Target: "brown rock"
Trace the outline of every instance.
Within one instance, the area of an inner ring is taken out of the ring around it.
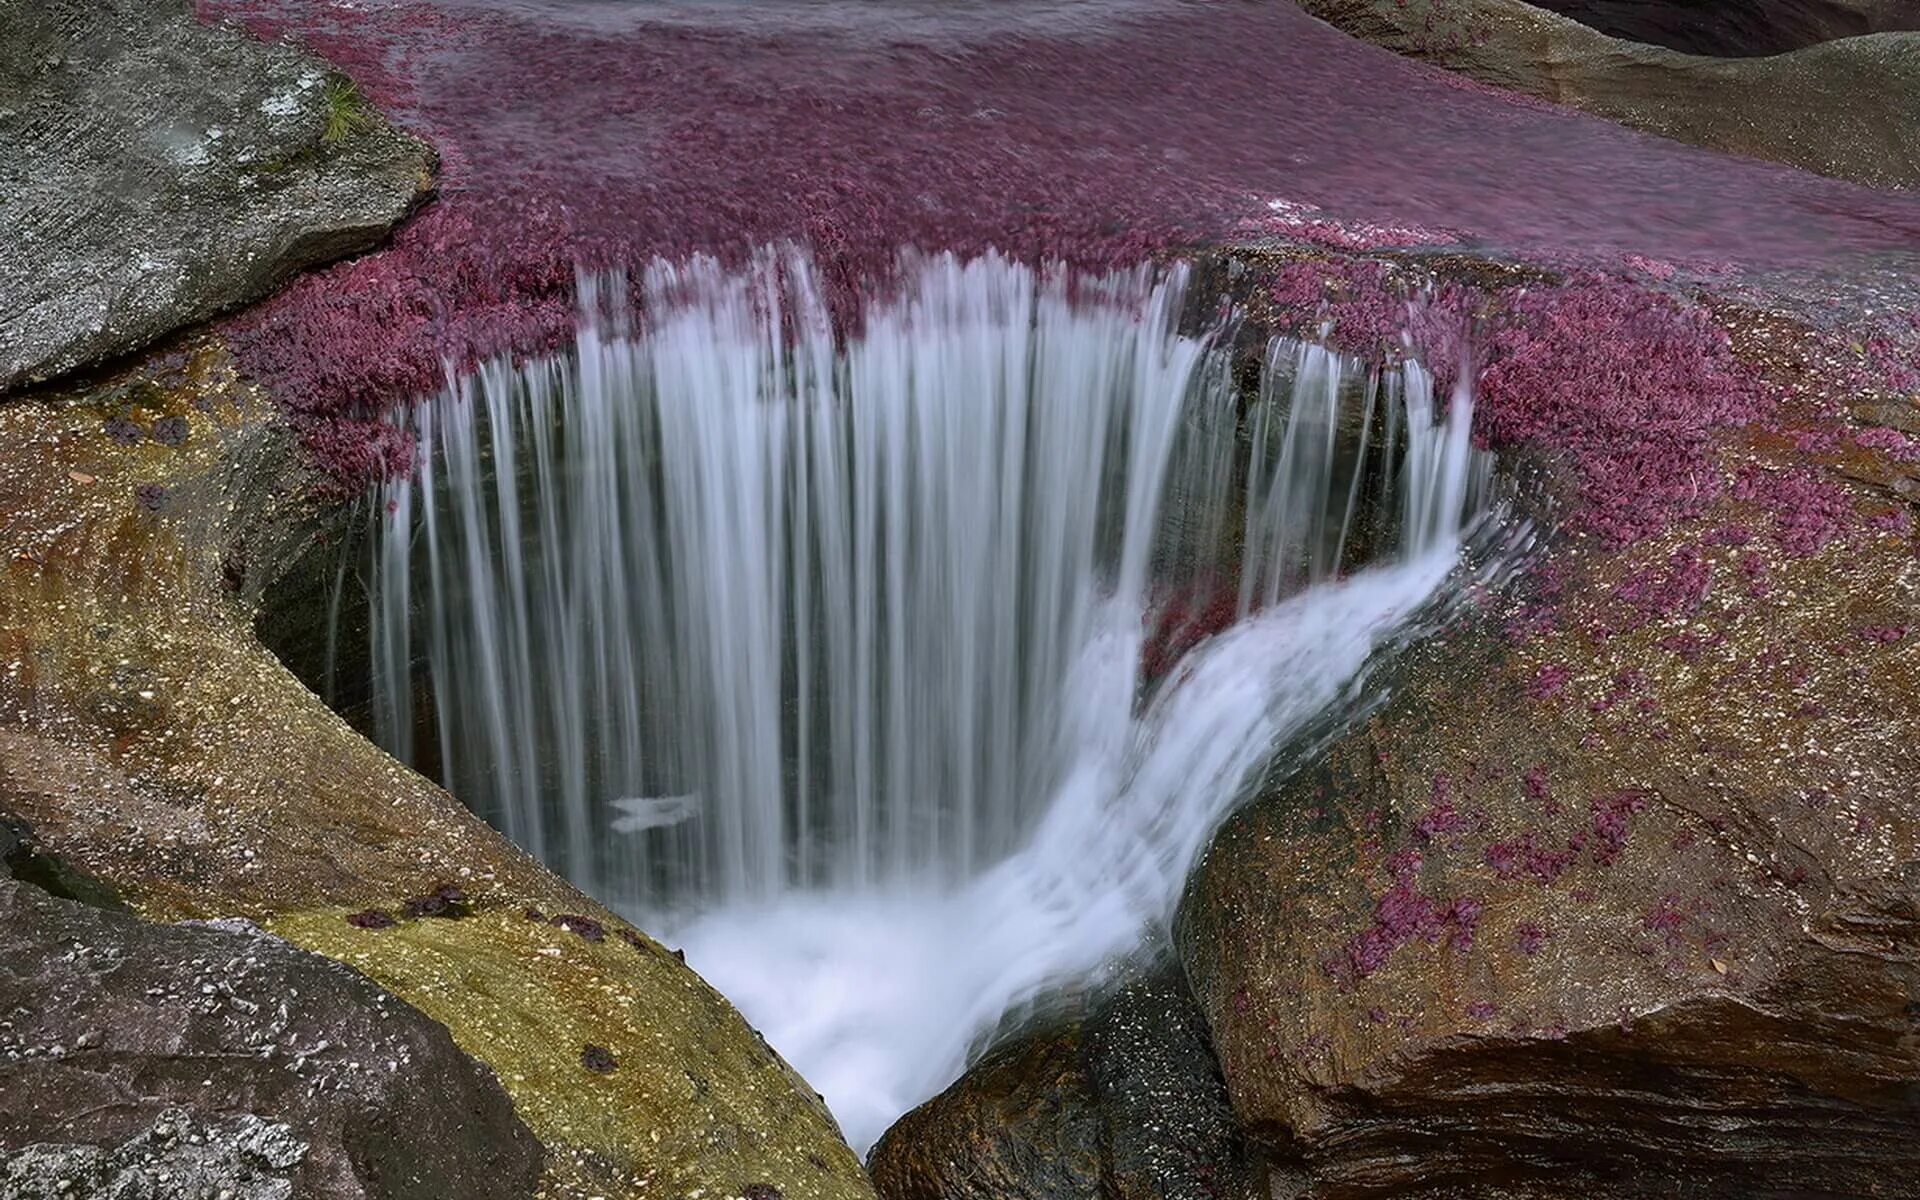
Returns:
[[[557,1199],[732,1193],[761,1182],[792,1200],[871,1196],[869,1184],[824,1106],[721,996],[667,952],[521,852],[428,781],[393,760],[333,713],[256,639],[253,606],[263,585],[315,544],[316,519],[283,417],[236,374],[218,343],[200,339],[149,359],[88,388],[0,405],[0,539],[11,555],[0,567],[0,804],[30,823],[38,843],[151,919],[243,917],[296,945],[348,964],[446,1028],[459,1048],[493,1069],[520,1119],[548,1151],[542,1189]],[[189,430],[177,443],[114,436],[115,418],[147,430],[178,416]],[[619,1068],[602,1076],[582,1069],[582,1046],[603,1046]],[[165,508],[141,507],[136,484],[164,486]],[[569,915],[567,929],[523,918],[525,909]]]
[[[1396,697],[1304,771],[1228,822],[1195,875],[1178,934],[1184,963],[1211,1030],[1235,1109],[1251,1137],[1303,1161],[1302,1196],[1913,1197],[1920,1172],[1920,813],[1910,781],[1920,773],[1920,644],[1920,616],[1909,533],[1868,527],[1800,558],[1769,539],[1707,536],[1763,524],[1751,507],[1727,497],[1663,537],[1622,552],[1575,540],[1558,547],[1566,594],[1548,630],[1510,638],[1497,613],[1402,662]],[[1621,582],[1660,567],[1682,545],[1704,554],[1707,586],[1698,604],[1621,623],[1612,598]],[[1725,465],[1819,467],[1789,445],[1728,440]],[[1884,493],[1855,481],[1848,497],[1863,513],[1885,505]]]
[[[1904,0],[1537,0],[1540,6],[1620,39],[1660,46],[1690,54],[1714,57],[1766,56],[1798,50],[1834,39],[1881,32],[1920,30],[1920,10]]]
[[[1920,34],[1884,33],[1825,42],[1786,54],[1746,59],[1705,58],[1618,38],[1519,0],[1299,0],[1305,10],[1356,36],[1490,85],[1565,104],[1662,136],[1876,186],[1920,186]]]

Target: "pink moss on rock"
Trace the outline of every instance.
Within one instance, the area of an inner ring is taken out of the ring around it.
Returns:
[[[1845,535],[1853,525],[1854,512],[1847,488],[1838,480],[1802,466],[1773,470],[1749,464],[1738,472],[1731,491],[1735,498],[1758,505],[1773,516],[1775,540],[1783,552],[1796,558],[1814,554]]]
[[[1529,831],[1519,838],[1493,843],[1486,849],[1485,860],[1499,878],[1509,880],[1526,876],[1543,885],[1553,883],[1577,858],[1578,850],[1553,846],[1549,835]]]
[[[1424,861],[1417,851],[1405,850],[1391,855],[1386,865],[1394,884],[1376,900],[1371,924],[1350,938],[1340,958],[1325,965],[1327,971],[1338,978],[1363,978],[1382,968],[1397,949],[1417,941],[1435,945],[1444,939],[1448,945],[1462,950],[1471,946],[1484,908],[1478,900],[1464,896],[1448,900],[1419,892],[1414,881]]]

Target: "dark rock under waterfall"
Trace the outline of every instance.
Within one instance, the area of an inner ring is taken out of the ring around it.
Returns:
[[[992,1052],[948,1090],[903,1118],[874,1149],[869,1165],[883,1200],[1247,1200],[1264,1195],[1266,1174],[1238,1128],[1209,1045],[1205,1024],[1177,968],[1164,968],[1096,1003],[1086,1015],[1024,1034]]]

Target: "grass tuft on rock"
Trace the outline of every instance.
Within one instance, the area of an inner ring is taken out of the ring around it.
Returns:
[[[339,143],[354,134],[366,131],[373,125],[373,115],[371,107],[352,81],[343,76],[335,75],[328,79],[324,93],[325,123],[321,141],[327,144]]]

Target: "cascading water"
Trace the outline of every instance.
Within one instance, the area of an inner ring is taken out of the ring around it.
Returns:
[[[374,585],[380,734],[402,758],[413,755],[412,658],[424,647],[443,776],[452,791],[575,881],[669,933],[826,1096],[857,1146],[959,1072],[971,1041],[1019,1002],[1101,971],[1168,916],[1203,840],[1286,740],[1356,693],[1366,661],[1436,594],[1453,567],[1488,464],[1468,443],[1472,397],[1463,384],[1442,412],[1419,364],[1377,370],[1314,345],[1273,342],[1257,400],[1243,413],[1224,350],[1176,330],[1185,272],[1074,277],[989,257],[906,262],[896,298],[872,302],[860,333],[838,347],[804,257],[769,252],[738,273],[706,260],[648,270],[634,315],[620,286],[583,278],[579,344],[564,358],[484,366],[417,410],[418,472],[390,488]]]

